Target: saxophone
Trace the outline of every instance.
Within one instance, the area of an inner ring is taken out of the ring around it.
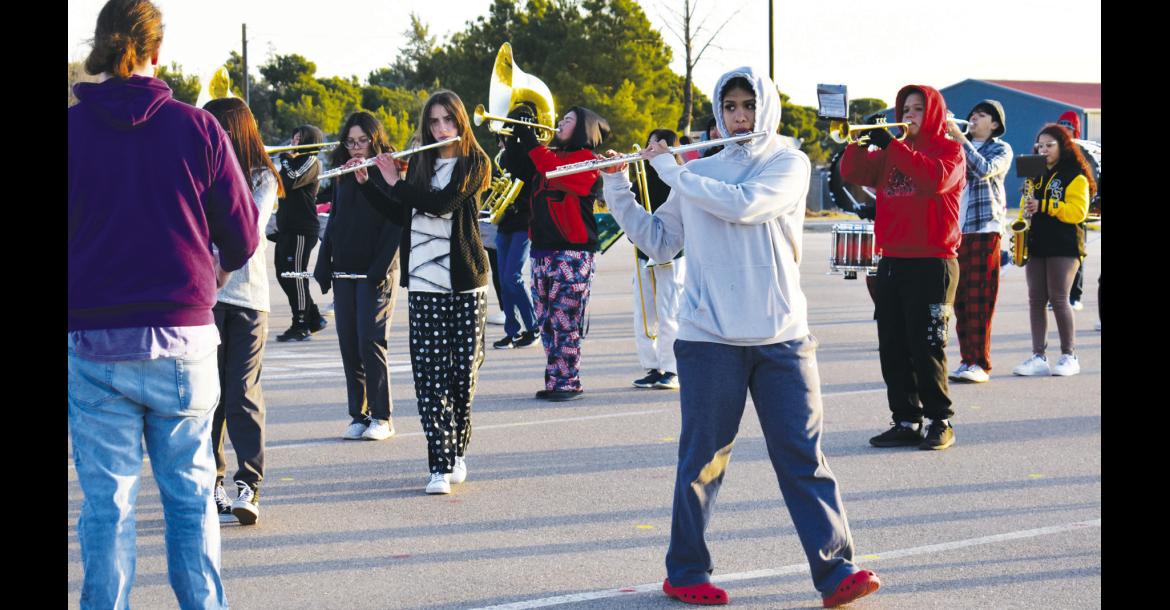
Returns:
[[[1019,267],[1023,267],[1027,261],[1028,256],[1027,241],[1027,235],[1030,228],[1030,216],[1024,213],[1009,226],[1012,232],[1011,245],[1013,264]],[[1034,197],[1038,186],[1030,179],[1025,179],[1024,190],[1026,195],[1024,199],[1030,199]]]

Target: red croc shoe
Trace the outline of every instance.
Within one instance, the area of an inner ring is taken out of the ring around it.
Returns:
[[[844,605],[857,599],[877,591],[881,585],[880,578],[871,570],[862,570],[845,578],[838,586],[833,594],[823,599],[823,607],[832,608]]]
[[[663,592],[668,596],[679,600],[685,603],[700,605],[728,605],[729,599],[726,591],[708,582],[689,586],[675,587],[670,584],[667,578],[663,583]]]

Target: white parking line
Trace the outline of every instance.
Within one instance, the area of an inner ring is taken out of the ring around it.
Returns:
[[[1101,526],[1101,518],[1088,521],[1076,522],[1060,525],[967,539],[938,544],[895,550],[864,556],[866,564],[874,561],[934,553],[968,547],[1055,534]],[[517,610],[543,608],[571,603],[624,596],[661,590],[661,582],[620,588],[564,595],[478,608],[473,610]],[[807,572],[809,567],[804,563],[773,569],[766,569],[715,576],[711,579],[717,583],[723,583]]]

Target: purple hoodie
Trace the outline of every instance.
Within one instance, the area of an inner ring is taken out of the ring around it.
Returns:
[[[133,76],[126,80],[111,78],[101,83],[77,83],[73,89],[80,102],[68,110],[68,330],[213,325],[212,306],[217,302],[212,242],[219,248],[221,266],[228,271],[243,267],[258,244],[256,205],[226,133],[209,113],[173,99],[167,83],[153,78]]]

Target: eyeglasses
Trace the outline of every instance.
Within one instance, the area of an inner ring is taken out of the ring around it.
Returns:
[[[1043,150],[1052,147],[1058,146],[1057,142],[1051,141],[1053,142],[1048,142],[1042,143],[1038,142],[1034,145],[1036,150]]]
[[[356,140],[351,138],[344,141],[344,144],[347,149],[362,148],[368,146],[371,141],[368,137],[363,136]]]
[[[1058,125],[1071,129],[1073,126],[1071,122],[1066,120],[1062,120],[1064,121],[1058,121]]]

